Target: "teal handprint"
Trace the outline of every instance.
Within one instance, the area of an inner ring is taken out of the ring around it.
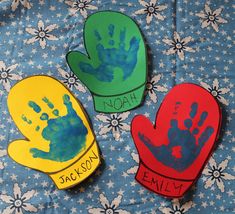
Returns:
[[[39,158],[51,160],[61,162],[67,161],[73,158],[81,151],[85,148],[86,136],[88,132],[87,128],[84,125],[82,120],[77,114],[73,108],[70,98],[66,93],[63,97],[63,102],[67,110],[67,114],[64,116],[59,116],[59,110],[54,108],[54,104],[47,98],[45,96],[42,100],[49,108],[56,117],[57,118],[50,119],[48,113],[41,113],[41,108],[38,104],[33,101],[28,102],[28,106],[32,108],[36,113],[40,114],[40,119],[46,121],[47,125],[42,131],[42,137],[46,140],[50,142],[49,148],[48,152],[43,151],[33,147],[30,151],[33,155],[34,158]],[[31,121],[22,114],[22,119],[29,124],[33,124],[26,121]],[[36,126],[36,131],[40,130],[40,126]]]
[[[149,149],[155,157],[156,159],[160,161],[167,166],[171,167],[179,171],[183,171],[189,167],[195,160],[197,158],[206,142],[209,140],[215,129],[211,126],[207,126],[201,133],[199,137],[196,136],[200,133],[200,129],[206,121],[208,115],[208,111],[203,111],[200,115],[200,119],[197,123],[198,127],[193,127],[193,121],[198,113],[198,103],[194,102],[191,106],[191,110],[189,114],[190,117],[184,120],[185,129],[180,129],[178,126],[178,120],[174,119],[171,120],[171,125],[168,131],[168,135],[169,143],[168,145],[155,146],[151,144],[150,140],[143,135],[139,133],[139,137],[143,142]]]
[[[89,63],[81,62],[78,65],[83,72],[91,74],[95,76],[98,80],[106,82],[111,82],[114,77],[114,69],[118,68],[122,70],[123,76],[123,80],[125,80],[131,75],[134,70],[137,63],[137,55],[139,48],[140,39],[138,39],[134,36],[130,39],[129,44],[126,44],[126,28],[123,28],[119,33],[119,42],[117,46],[116,46],[114,38],[115,30],[115,26],[111,24],[108,26],[109,42],[108,41],[109,47],[106,47],[105,43],[97,29],[93,32],[98,42],[96,46],[96,49],[100,63],[98,67],[95,67]]]
[[[109,113],[114,112],[123,112],[138,106],[142,101],[145,88],[147,71],[147,61],[145,44],[143,37],[137,24],[129,17],[121,13],[110,11],[103,11],[92,14],[86,21],[83,29],[86,54],[76,51],[70,51],[66,57],[68,63],[72,71],[91,92],[93,96],[96,111]],[[118,107],[114,105],[118,103]]]

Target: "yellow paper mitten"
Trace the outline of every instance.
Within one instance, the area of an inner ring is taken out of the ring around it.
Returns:
[[[100,163],[98,147],[92,130],[89,123],[88,118],[82,106],[62,83],[48,76],[34,76],[25,79],[16,84],[11,90],[8,97],[8,105],[9,111],[15,123],[21,132],[27,138],[24,140],[14,140],[8,147],[8,153],[11,158],[20,164],[43,172],[49,175],[59,189],[63,189],[71,187],[81,182],[93,173]]]

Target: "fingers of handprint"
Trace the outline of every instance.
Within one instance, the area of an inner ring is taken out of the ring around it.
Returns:
[[[116,62],[117,56],[117,49],[113,48],[104,48],[104,46],[100,44],[98,44],[97,47],[96,47],[99,59],[102,64],[108,64],[106,65],[114,64]]]
[[[193,104],[192,102],[190,114],[191,119],[190,119],[186,119],[184,122],[186,128],[187,127],[189,130],[192,126],[192,122],[193,124],[192,120],[196,115],[198,111],[198,103],[194,102]],[[205,111],[201,113],[199,123],[198,121],[198,126],[201,127],[204,123],[208,115],[209,114]],[[192,134],[197,135],[199,133],[199,129],[198,128],[194,128],[192,132]]]
[[[54,110],[52,111],[53,115],[54,115],[58,117],[59,115],[59,110],[58,109],[54,109],[54,105],[47,97],[43,97],[42,100],[45,104],[46,102],[46,105],[51,109],[49,110]]]
[[[108,27],[108,33],[111,39],[110,38],[109,45],[113,46],[115,42],[114,41],[112,38],[113,37],[115,28],[114,25],[110,24]],[[95,36],[98,41],[101,41],[102,39],[102,38],[100,34],[96,29],[94,32],[94,34]]]
[[[57,118],[59,115],[59,111],[58,109],[54,109],[54,105],[47,97],[43,97],[42,100],[42,101],[46,103],[46,104],[50,109],[51,111],[52,109],[53,116],[54,114]],[[49,117],[47,113],[42,113],[41,117],[39,118],[42,120],[49,120]]]
[[[71,103],[69,95],[65,94],[63,97],[63,102],[66,107],[68,115],[69,114],[74,114],[75,112],[72,106],[72,103]]]
[[[106,61],[107,56],[104,46],[100,44],[99,43],[96,47],[99,59],[103,62],[104,60],[106,63],[107,59]]]
[[[120,39],[119,48],[121,49],[125,49],[125,44],[126,32],[126,28],[124,28],[124,29],[120,31]]]
[[[205,111],[201,114],[200,119],[199,123],[198,121],[198,126],[202,126],[204,123],[208,115],[209,114]]]
[[[115,27],[113,26],[115,25],[110,24],[108,27],[110,37],[113,37]]]
[[[59,116],[59,110],[58,109],[54,109],[52,112],[55,116]]]
[[[192,120],[190,119],[186,119],[184,122],[185,127],[189,129],[192,127]]]
[[[33,109],[34,112],[39,113],[41,112],[41,108],[37,103],[33,101],[29,101],[28,104],[29,107]],[[51,110],[52,108],[53,110],[54,106],[48,99],[48,98],[45,97],[42,99],[46,104],[47,102],[48,108],[49,106]],[[40,117],[41,120],[48,120],[49,118],[48,114],[43,112]]]
[[[49,118],[48,114],[46,113],[42,113],[40,117],[41,120],[48,120]]]
[[[109,43],[109,45],[113,46],[115,44],[114,40],[110,40]]]
[[[46,97],[45,96],[42,100],[46,103],[49,108],[52,109],[54,108],[54,104]]]
[[[193,104],[192,102],[191,108],[190,117],[193,118],[196,116],[198,108],[198,105],[195,101]]]
[[[130,46],[128,52],[130,54],[137,54],[137,52],[139,48],[139,44],[140,40],[136,39],[136,37],[132,37],[132,39],[130,41]]]
[[[95,29],[94,34],[98,41],[101,41],[102,38],[97,30],[96,31]]]
[[[61,125],[63,125],[63,127],[70,127],[68,126],[76,124],[78,120],[80,120],[80,118],[78,118],[76,111],[73,108],[72,103],[70,99],[69,95],[65,94],[63,97],[63,100],[65,107],[66,105],[67,113],[66,117],[70,119],[67,120],[65,118],[64,120],[58,119],[48,121],[52,123],[52,124],[47,123],[56,130],[54,131],[58,131],[59,130]]]
[[[28,101],[30,102],[28,103],[29,107],[30,107],[35,111],[33,112],[40,113],[41,111],[41,107],[36,103],[32,101]],[[40,116],[40,118],[42,121],[46,120],[46,122],[49,118],[49,117],[47,113],[43,112]],[[38,125],[35,130],[36,130],[36,131],[40,129],[40,128]],[[42,101],[44,99],[43,97]]]
[[[21,119],[25,122],[30,125],[33,123],[32,120],[28,119],[24,114],[21,116]],[[39,131],[40,130],[40,126],[37,125],[35,129],[35,131]]]
[[[114,29],[115,29],[114,25],[110,24],[108,28],[109,34],[110,37],[112,38],[114,34]],[[113,46],[114,44],[115,43],[113,39],[110,39],[109,44],[109,45]]]
[[[193,129],[192,133],[194,134],[192,135],[197,135],[199,133],[199,129],[198,128],[194,128],[196,129]]]
[[[50,119],[48,114],[44,112],[41,113],[42,109],[41,108],[37,103],[33,101],[29,101],[28,104],[29,107],[36,113],[40,113],[40,117],[39,115],[40,120],[44,121],[48,121]],[[57,118],[59,115],[59,111],[58,109],[54,109],[54,105],[47,97],[43,97],[42,100],[49,108],[50,109],[52,110],[52,114],[56,116]],[[31,120],[28,118],[23,114],[21,117],[21,119],[25,122],[30,125],[33,124],[32,120]],[[38,132],[41,128],[39,125],[36,125],[35,130],[36,131]]]
[[[33,101],[29,101],[28,104],[28,106],[32,108],[36,113],[40,113],[41,109],[39,105],[36,105],[38,104]]]
[[[114,40],[110,39],[112,40],[109,40],[109,43],[112,47],[115,43]]]
[[[32,124],[32,121],[29,119],[23,114],[22,116],[21,114],[21,119],[24,121],[28,124]]]
[[[29,101],[28,104],[29,107],[32,108],[35,113],[39,113],[41,112],[41,108],[37,103],[33,101]],[[22,120],[28,124],[31,125],[33,124],[33,121],[23,114],[22,113],[21,118]],[[35,131],[39,131],[40,130],[40,126],[36,125],[35,130]],[[43,118],[45,118],[45,115],[44,114],[46,113],[42,113],[40,117],[41,120],[41,116]]]
[[[174,119],[170,121],[171,125],[172,128],[176,128],[177,127],[178,129],[178,121]]]
[[[205,142],[206,143],[209,139],[212,134],[213,134],[214,130],[214,128],[209,126],[205,129],[205,130],[201,135],[198,140],[199,146],[203,146]]]
[[[168,132],[168,138],[171,139],[175,139],[176,136],[179,129],[178,126],[178,121],[174,119],[169,123],[171,123],[171,127]]]

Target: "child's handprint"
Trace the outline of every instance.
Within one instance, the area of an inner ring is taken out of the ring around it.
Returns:
[[[82,121],[73,108],[72,103],[69,96],[66,93],[63,97],[63,102],[67,110],[67,114],[64,116],[59,116],[59,110],[54,108],[54,104],[47,98],[45,97],[42,99],[57,118],[50,119],[48,113],[41,113],[41,107],[33,101],[30,101],[28,104],[29,107],[33,109],[36,113],[40,114],[40,119],[46,121],[47,125],[42,131],[42,137],[46,140],[50,142],[49,148],[48,152],[43,151],[33,147],[30,151],[33,155],[34,158],[39,158],[51,160],[61,162],[67,161],[75,157],[81,150],[85,148],[86,136],[88,132]],[[26,116],[22,115],[22,119],[29,124],[33,124],[31,120],[27,119]],[[38,126],[34,129],[39,132],[40,126]],[[31,123],[27,122],[31,121]]]
[[[106,82],[111,82],[114,77],[114,69],[117,68],[121,69],[123,73],[123,80],[126,80],[132,73],[137,63],[137,52],[138,54],[140,40],[133,36],[130,40],[128,45],[127,43],[126,34],[126,28],[120,31],[118,47],[115,47],[114,35],[115,33],[115,26],[111,24],[108,26],[109,42],[109,47],[106,47],[105,42],[102,38],[100,34],[96,29],[94,32],[95,36],[99,43],[96,45],[96,49],[100,63],[100,65],[95,68],[91,63],[80,62],[78,66],[84,72],[94,75],[98,80]]]
[[[151,139],[149,139],[144,135],[139,133],[139,137],[142,141],[150,150],[157,160],[161,161],[162,163],[179,171],[183,171],[192,164],[199,154],[204,144],[208,141],[214,130],[211,126],[207,126],[200,136],[197,139],[196,137],[200,131],[200,129],[206,120],[208,115],[209,114],[205,111],[200,115],[200,119],[198,123],[198,128],[192,128],[193,120],[197,114],[198,108],[198,104],[196,103],[191,104],[190,118],[184,120],[184,124],[186,129],[179,129],[177,120],[171,120],[171,126],[168,131],[168,135],[169,145],[155,146],[151,143]]]

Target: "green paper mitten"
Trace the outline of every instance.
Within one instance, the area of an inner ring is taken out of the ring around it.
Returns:
[[[72,51],[67,54],[67,61],[71,69],[84,84],[88,87],[92,94],[96,111],[108,113],[115,112],[121,112],[129,110],[141,104],[145,88],[147,72],[147,66],[146,51],[144,41],[140,31],[136,23],[129,17],[121,13],[108,11],[103,11],[91,15],[86,21],[84,29],[84,41],[88,56],[76,51]]]

